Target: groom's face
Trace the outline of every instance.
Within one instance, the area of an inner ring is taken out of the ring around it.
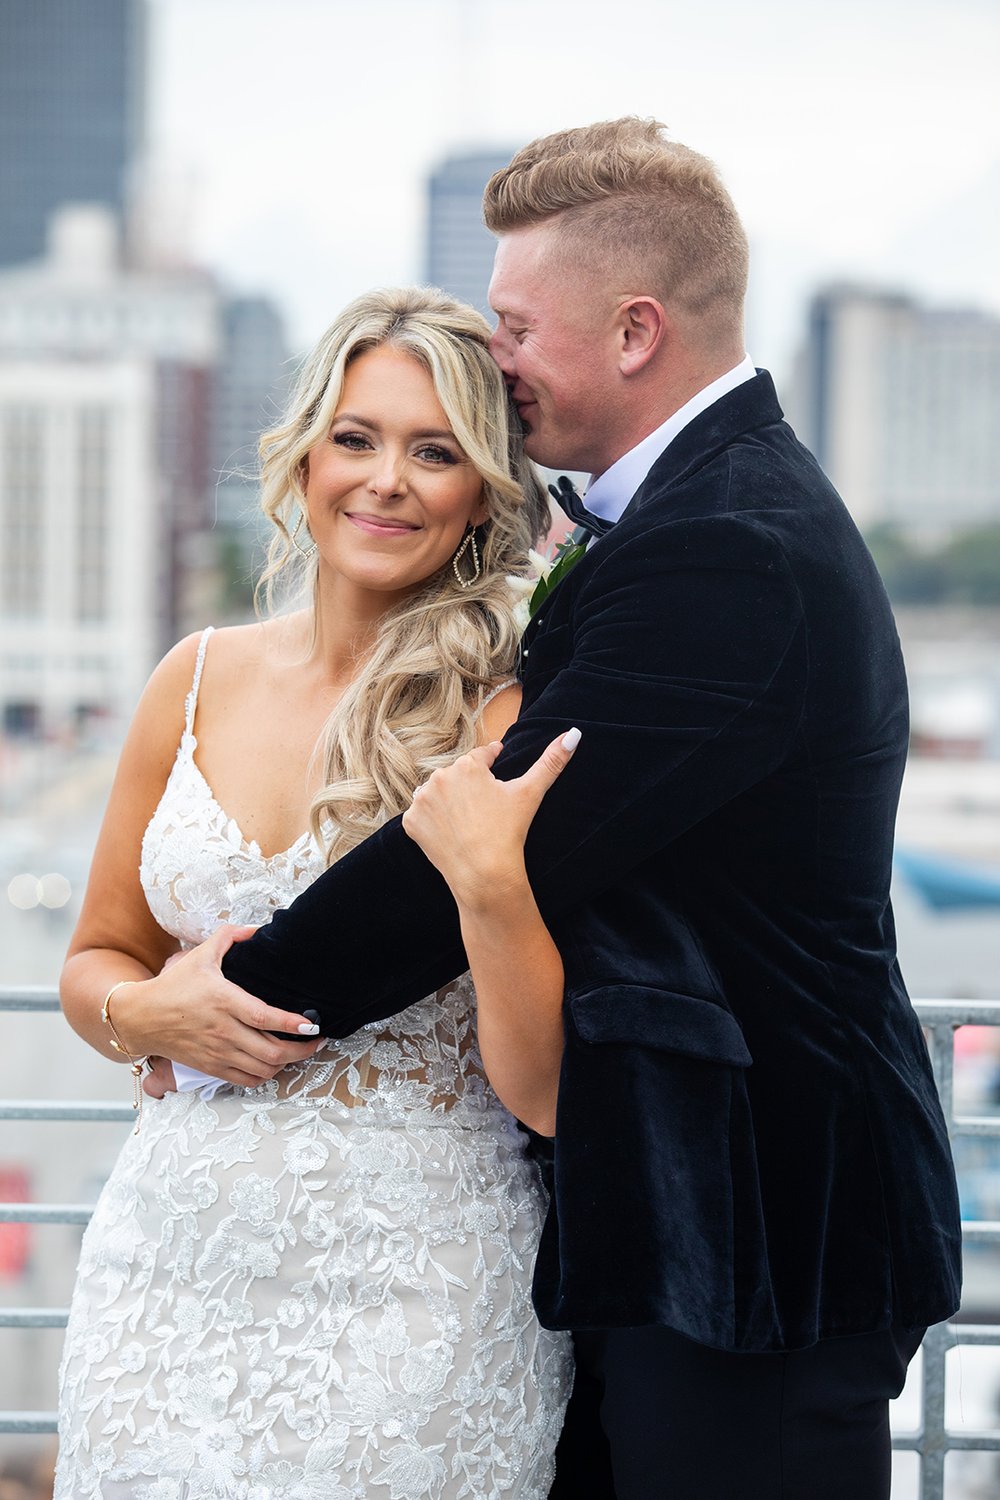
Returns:
[[[490,350],[504,374],[525,429],[525,450],[531,458],[549,467],[600,473],[608,466],[613,437],[609,430],[609,414],[614,405],[617,369],[613,313],[617,305],[610,289],[601,287],[592,276],[574,275],[554,250],[551,228],[543,224],[507,232],[499,240],[488,298],[499,319]]]

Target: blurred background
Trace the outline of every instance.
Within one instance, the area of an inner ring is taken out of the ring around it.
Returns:
[[[255,439],[279,411],[295,363],[346,301],[371,285],[431,281],[485,308],[493,245],[478,216],[483,183],[525,141],[555,128],[628,113],[653,116],[719,164],[752,237],[748,352],[774,374],[787,416],[827,469],[873,549],[894,603],[911,680],[914,742],[900,810],[895,898],[903,970],[915,998],[1000,998],[1000,116],[996,108],[1000,15],[996,0],[851,0],[816,8],[785,0],[710,0],[700,7],[660,0],[149,0],[0,0],[0,985],[54,984],[74,920],[120,739],[149,670],[168,645],[192,629],[249,618],[261,536],[255,512]],[[0,1121],[0,1200],[89,1201],[111,1163],[123,1127]],[[56,1016],[1,1015],[0,1098],[124,1098],[123,1073],[89,1054]],[[0,1300],[13,1305],[66,1304],[80,1235],[70,1226],[0,1224]],[[0,1329],[0,1406],[51,1407],[60,1331]],[[949,1357],[949,1422],[980,1429],[998,1421],[1000,1357],[969,1347]],[[964,1029],[959,1038],[958,1106],[968,1114],[1000,1113],[1000,1031]],[[47,1446],[36,1438],[0,1438],[0,1500],[35,1500],[46,1493]],[[961,1142],[964,1213],[1000,1221],[1000,1158],[994,1141]],[[965,1318],[1000,1321],[1000,1265],[993,1251],[969,1251]],[[996,1461],[959,1452],[946,1463],[949,1500],[996,1494]],[[899,1456],[895,1496],[916,1496],[915,1459]],[[899,1405],[902,1425],[917,1421],[912,1390]]]

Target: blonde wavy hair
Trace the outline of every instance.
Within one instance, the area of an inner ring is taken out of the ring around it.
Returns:
[[[257,592],[272,606],[278,583],[312,598],[315,611],[317,558],[304,559],[296,543],[305,515],[305,461],[309,450],[329,433],[350,362],[382,345],[406,352],[428,371],[457,441],[481,477],[487,518],[476,531],[482,569],[477,579],[462,586],[450,561],[381,619],[370,650],[321,731],[317,744],[324,784],[311,805],[311,825],[331,864],[408,806],[415,789],[430,773],[476,745],[476,715],[486,690],[514,671],[520,634],[514,618],[515,595],[507,578],[528,573],[528,551],[549,526],[548,504],[542,484],[523,452],[521,427],[500,372],[488,352],[490,328],[480,313],[435,289],[405,288],[369,292],[347,306],[318,342],[301,369],[284,423],[261,436],[261,508],[276,528]]]

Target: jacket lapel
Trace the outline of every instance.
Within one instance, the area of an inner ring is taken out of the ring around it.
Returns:
[[[659,457],[615,524],[620,525],[635,514],[653,497],[660,498],[740,437],[757,429],[782,422],[783,415],[770,374],[762,369],[757,375],[726,394],[690,422]],[[552,601],[561,589],[560,583],[546,598],[529,623],[522,638],[521,657],[526,657],[539,627],[544,625]],[[588,554],[601,545],[603,537],[595,537],[588,548]],[[586,556],[578,566],[586,567]]]
[[[669,445],[656,461],[619,520],[619,524],[638,510],[654,495],[659,495],[685,479],[741,437],[755,430],[781,423],[783,415],[770,374],[762,369],[757,375],[726,394],[691,421]]]

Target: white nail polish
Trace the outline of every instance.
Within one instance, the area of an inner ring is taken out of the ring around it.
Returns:
[[[564,750],[568,752],[574,751],[580,742],[582,734],[579,728],[573,727],[563,737],[561,743]]]
[[[300,1034],[308,1036],[314,1036],[319,1034],[319,1026],[315,1024],[305,1022],[298,1025],[297,1029]]]

